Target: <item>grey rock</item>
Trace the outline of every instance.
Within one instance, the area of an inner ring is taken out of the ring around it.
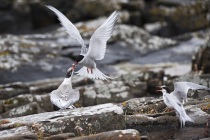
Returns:
[[[209,118],[210,114],[206,113],[204,108],[202,106],[209,104],[210,103],[205,104],[204,102],[203,104],[195,105],[193,105],[185,107],[187,115],[188,113],[189,115],[194,121],[194,125],[201,126],[206,124]],[[197,117],[198,116],[200,117]]]
[[[16,97],[11,98],[6,100],[3,100],[3,107],[5,112],[10,110],[16,107],[17,107],[28,104],[35,101],[34,97],[33,96],[29,94],[24,94],[26,95],[20,95]]]
[[[139,140],[141,139],[140,136],[139,132],[137,130],[133,129],[126,129],[124,130],[117,130],[105,132],[103,132],[96,134],[88,136],[79,137],[75,138],[72,138],[72,140],[80,140],[95,139],[99,139],[108,140],[112,139],[119,140],[125,140],[123,139],[130,140]]]
[[[2,51],[1,49],[0,62],[1,62],[0,67],[2,69],[0,73],[1,77],[0,84],[4,83],[20,81],[27,81],[36,80],[61,76],[65,75],[65,73],[67,69],[72,62],[70,59],[65,58],[57,56],[54,51],[57,50],[52,48],[51,48],[48,43],[42,44],[38,42],[31,40],[30,40],[23,36],[5,35],[6,36],[1,36],[0,47],[1,45]]]
[[[97,94],[94,89],[90,88],[89,88],[85,89],[85,90],[83,94],[84,98],[83,105],[86,106],[91,106],[96,104],[96,100]]]
[[[144,30],[135,26],[123,25],[118,25],[117,27],[116,25],[116,29],[113,33],[112,39],[115,40],[122,41],[124,45],[122,46],[125,47],[130,47],[135,50],[139,51],[141,54],[145,54],[152,51],[159,50],[159,49],[164,48],[175,45],[176,43],[176,41],[170,39],[157,37],[158,36],[153,36]]]
[[[194,123],[187,122],[186,127],[182,128],[180,128],[180,124],[179,120],[174,111],[168,112],[163,112],[165,108],[165,106],[162,100],[158,99],[153,100],[149,99],[140,98],[138,99],[133,99],[123,103],[120,104],[124,107],[124,111],[127,115],[125,116],[126,120],[126,128],[135,129],[139,131],[143,135],[149,139],[158,139],[162,138],[167,139],[173,138],[178,139],[188,139],[200,137],[198,138],[204,138],[204,132],[208,131],[207,129],[205,130],[204,128],[208,127],[208,123],[210,115],[206,112],[209,112],[209,103],[208,99],[204,100],[200,100],[190,99],[186,105],[185,103],[185,109],[187,114],[193,119]],[[196,130],[199,132],[195,133],[191,134],[191,133],[196,131]],[[162,105],[160,104],[163,103]]]
[[[42,110],[45,112],[46,110],[46,112],[54,110],[53,109],[53,105],[50,100],[50,95],[48,94],[42,94],[44,95],[39,96],[41,95],[36,95],[34,96],[35,102],[37,102]]]
[[[114,42],[118,41],[122,43],[121,47],[128,47],[132,49],[136,50],[140,53],[143,54],[156,50],[160,50],[158,49],[164,48],[175,45],[176,43],[176,41],[171,39],[166,38],[162,38],[155,36],[150,35],[148,32],[136,26],[129,25],[123,24],[118,24],[115,29],[112,36],[109,41],[110,42]],[[99,18],[99,19],[91,21],[80,23],[77,24],[78,29],[80,29],[82,36],[89,39],[95,30],[102,24],[105,19],[106,18]]]
[[[3,101],[0,100],[0,114],[3,113]]]
[[[0,132],[1,134],[0,140],[36,140],[38,139],[37,135],[31,132],[30,131],[27,126],[18,126],[16,127],[8,130],[4,130]]]
[[[71,138],[76,136],[73,134],[75,133],[63,133],[61,134],[53,135],[43,139],[46,140],[56,140],[54,139],[58,140],[57,139],[61,140],[65,140],[69,138],[73,139]]]
[[[142,73],[136,72],[132,72],[134,73],[128,73],[124,75],[121,77],[125,84],[125,85],[129,87],[129,93],[131,93],[136,97],[141,97],[146,95],[147,85],[147,83],[142,81],[141,82],[142,75],[143,77]]]
[[[140,133],[143,132],[147,131],[148,132],[162,130],[174,130],[178,129],[179,125],[179,121],[178,118],[171,116],[162,116],[154,118],[148,117],[144,115],[127,115],[126,118],[126,128],[133,129],[135,129],[139,131]]]
[[[206,43],[207,44],[203,45],[204,46],[200,48],[197,53],[193,56],[192,61],[192,71],[201,73],[206,74],[210,73],[209,68],[210,70],[210,61],[209,63],[210,56],[209,58],[210,52],[210,38],[209,38]]]
[[[3,101],[3,105],[4,111],[8,111],[14,108],[28,104],[32,102],[36,102],[43,111],[53,111],[53,106],[50,100],[50,96],[49,94],[37,95],[33,95],[28,94],[24,95],[20,95],[16,97],[8,99]]]
[[[125,84],[121,81],[111,81],[110,83],[104,84],[100,83],[100,82],[95,85],[96,90],[97,94],[96,103],[98,104],[110,102],[116,102],[118,103],[124,101],[133,97],[132,93],[129,93],[129,87],[124,85]]]
[[[40,109],[39,105],[35,102],[34,102],[21,106],[14,108],[2,114],[1,113],[2,118],[8,118],[17,117],[29,115],[34,114],[40,113]]]
[[[67,11],[67,17],[71,18],[73,17],[77,17],[77,21],[79,19],[81,20],[99,17],[104,15],[109,14],[115,10],[119,10],[120,8],[119,1],[111,1],[105,2],[102,0],[97,1],[79,0],[80,1],[76,1],[74,5],[74,9]],[[81,8],[81,5],[83,5],[83,8]]]
[[[18,95],[30,93],[28,91],[28,89],[16,88],[6,87],[1,89],[0,90],[0,99],[8,99],[14,97]]]
[[[82,100],[84,106],[88,106],[98,104],[108,103],[111,102],[118,103],[123,102],[127,100],[131,99],[135,97],[139,97],[146,96],[147,94],[147,86],[146,82],[141,82],[141,78],[145,75],[139,72],[135,72],[133,73],[129,73],[125,74],[114,80],[110,81],[109,82],[96,80],[94,85],[88,86],[84,86],[86,87],[82,89],[82,94],[80,95],[84,96]]]
[[[144,16],[147,21],[145,22],[163,21],[163,20],[167,22],[167,24],[168,28],[161,33],[159,34],[161,34],[168,31],[167,36],[173,36],[184,33],[202,29],[204,28],[208,28],[210,26],[209,21],[208,14],[209,16],[209,1],[197,1],[191,2],[187,1],[188,4],[184,4],[180,6],[177,6],[173,8],[169,7],[165,7],[159,6],[155,2],[149,5],[149,4],[145,6],[144,11],[143,18]],[[198,24],[189,24],[192,23],[198,20],[203,22],[195,22]],[[182,3],[184,1],[178,1]]]
[[[160,113],[166,106],[163,102],[162,100],[153,100],[156,98],[152,97],[145,97],[141,98],[137,98],[131,99],[120,104],[123,106],[124,110],[126,113],[127,114],[151,114]]]
[[[4,129],[13,128],[19,124],[22,126],[26,125],[30,127],[27,129],[32,131],[31,132],[35,133],[40,132],[38,133],[57,134],[62,132],[64,133],[68,132],[72,132],[77,136],[82,134],[89,135],[90,133],[94,134],[95,133],[113,130],[119,130],[124,129],[125,122],[124,124],[123,110],[118,106],[110,103],[106,104],[89,107],[83,108],[79,108],[72,110],[66,110],[54,112],[41,113],[39,114],[32,115],[21,117],[7,119],[8,123],[2,124],[0,129]],[[1,131],[0,133],[3,138],[6,134]],[[19,134],[23,132],[20,131]]]

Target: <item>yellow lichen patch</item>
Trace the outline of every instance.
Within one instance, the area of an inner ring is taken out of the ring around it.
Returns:
[[[13,124],[14,129],[16,127],[24,126],[26,124],[20,123],[17,123]]]
[[[205,101],[210,102],[210,98],[205,98]]]
[[[13,104],[13,101],[11,100],[8,100],[4,101],[4,104]]]
[[[34,46],[31,44],[25,43],[21,43],[18,45],[24,48],[30,48]]]
[[[127,102],[123,102],[121,104],[124,108],[125,106],[126,108]]]
[[[200,106],[201,110],[206,111],[210,110],[210,104],[204,104],[206,105],[202,105]]]
[[[10,54],[10,52],[6,50],[4,51],[0,51],[0,56],[5,56]]]
[[[78,102],[73,105],[76,107],[81,107],[82,106],[80,102],[79,104]]]

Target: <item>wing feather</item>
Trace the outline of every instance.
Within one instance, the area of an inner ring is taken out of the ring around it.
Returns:
[[[195,90],[202,89],[210,90],[209,88],[201,85],[190,82],[176,82],[174,85],[174,92],[173,90],[172,94],[177,97],[180,101],[186,100],[187,98],[187,94],[189,89]]]
[[[107,19],[94,33],[91,37],[89,47],[89,49],[87,53],[88,56],[96,60],[100,60],[104,58],[105,54],[107,41],[111,36],[114,30],[118,16],[118,14],[115,10]]]
[[[79,45],[80,43],[82,47],[81,54],[86,54],[87,50],[86,45],[85,47],[84,41],[81,36],[77,28],[73,25],[69,19],[58,10],[55,8],[51,6],[45,6],[47,7],[51,10],[56,14],[58,18],[61,23],[61,24],[69,35],[69,36],[78,41]]]

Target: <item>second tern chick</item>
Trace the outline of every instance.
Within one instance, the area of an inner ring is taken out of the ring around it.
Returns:
[[[60,108],[61,109],[72,108],[76,108],[72,105],[79,100],[80,96],[79,91],[77,90],[72,89],[72,84],[71,79],[73,75],[73,71],[74,72],[72,68],[69,68],[67,72],[66,77],[58,88],[58,89],[52,91],[50,95],[51,102],[56,106]]]

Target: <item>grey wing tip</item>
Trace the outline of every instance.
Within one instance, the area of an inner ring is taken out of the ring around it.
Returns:
[[[45,5],[47,8],[53,11],[54,7],[53,7],[49,5]]]
[[[51,8],[53,6],[48,5],[44,5],[48,8]]]

